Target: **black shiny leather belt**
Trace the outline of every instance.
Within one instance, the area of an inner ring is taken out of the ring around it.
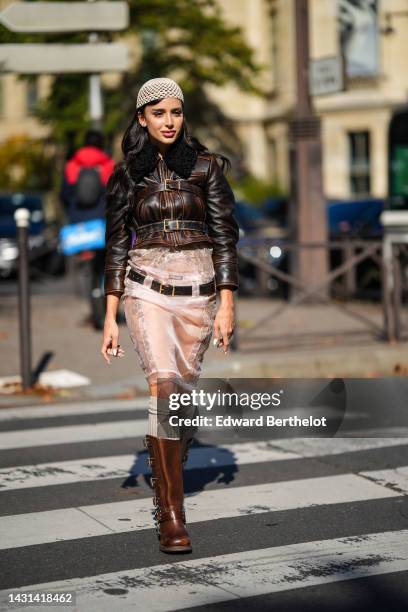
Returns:
[[[193,295],[193,286],[171,285],[160,283],[159,281],[153,280],[150,287],[161,294],[174,296],[183,295]],[[213,295],[216,291],[215,279],[212,279],[210,282],[198,285],[200,295]],[[128,273],[127,277],[132,280],[143,284],[146,275],[142,274],[132,269]]]
[[[136,228],[136,234],[142,237],[147,232],[152,230],[168,232],[186,229],[196,229],[208,234],[208,228],[207,224],[201,221],[194,220],[178,219],[173,219],[167,218],[162,221],[144,225],[140,226]]]

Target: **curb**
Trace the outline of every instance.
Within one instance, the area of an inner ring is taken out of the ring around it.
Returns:
[[[408,343],[394,345],[360,347],[354,352],[352,347],[342,347],[316,350],[312,352],[306,351],[268,353],[263,355],[251,356],[235,353],[229,354],[228,363],[223,364],[221,361],[204,363],[201,378],[331,378],[335,377],[352,378],[408,376]],[[96,401],[104,399],[131,399],[148,395],[147,384],[142,373],[131,378],[98,385],[94,384],[57,390],[47,398],[31,395],[0,395],[0,408],[16,407],[32,405],[46,405],[50,403],[70,403],[78,401]]]

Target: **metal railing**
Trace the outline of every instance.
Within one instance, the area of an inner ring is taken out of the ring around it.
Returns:
[[[356,239],[300,244],[292,242],[280,242],[270,239],[262,238],[251,240],[251,245],[238,246],[239,257],[265,273],[289,285],[292,289],[292,294],[288,301],[275,307],[248,329],[239,332],[239,338],[235,337],[231,348],[237,349],[240,341],[247,338],[257,329],[273,318],[274,320],[290,307],[312,300],[329,303],[347,315],[362,322],[374,332],[379,339],[391,342],[401,340],[403,328],[401,316],[402,297],[401,268],[400,256],[403,245],[393,245],[392,265],[386,265],[383,255],[383,242],[379,240],[366,240]],[[293,275],[277,268],[262,257],[262,253],[273,245],[278,246],[289,254],[300,249],[315,249],[340,250],[342,254],[342,261],[316,284],[312,286],[308,286]],[[373,260],[378,265],[381,287],[383,318],[381,326],[371,320],[344,303],[344,298],[353,294],[356,286],[356,266],[369,259]],[[342,279],[343,294],[341,299],[334,297],[331,293],[334,281]]]

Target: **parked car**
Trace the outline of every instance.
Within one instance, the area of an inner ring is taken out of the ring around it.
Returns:
[[[287,265],[286,253],[276,245],[271,244],[271,239],[277,242],[284,240],[287,234],[287,229],[283,227],[272,217],[268,217],[264,208],[257,208],[244,201],[236,201],[236,216],[240,229],[240,239],[237,247],[249,256],[258,258],[285,272]],[[284,297],[287,293],[286,284],[257,265],[241,257],[239,259],[240,295],[262,296],[279,295]]]
[[[368,199],[347,201],[335,200],[329,200],[327,204],[327,209],[329,229],[330,235],[333,240],[337,238],[345,236],[364,239],[381,239],[383,232],[383,228],[380,222],[380,215],[384,208],[384,199]]]
[[[351,239],[366,240],[381,240],[383,235],[383,227],[379,220],[385,204],[383,199],[366,198],[358,200],[332,200],[327,202],[327,211],[330,240],[345,240]],[[360,262],[354,270],[356,290],[353,297],[381,299],[381,273],[378,263],[374,262],[372,258],[367,258]],[[344,260],[343,250],[334,248],[331,252],[330,261],[332,269],[340,265]]]
[[[28,242],[30,261],[34,263],[31,269],[55,274],[63,271],[64,260],[58,246],[58,229],[48,224],[45,215],[43,197],[38,195],[19,193],[0,195],[0,277],[5,278],[9,277],[16,273],[18,264],[17,232],[14,215],[17,208],[27,208],[30,212],[30,220]]]
[[[237,202],[237,219],[240,226],[241,236],[238,247],[245,247],[246,252],[258,257],[284,272],[290,271],[289,253],[285,246],[288,234],[287,219],[288,202],[283,198],[270,198],[260,207],[254,207],[247,203]],[[329,240],[355,239],[368,240],[381,240],[383,229],[379,219],[384,206],[384,200],[368,198],[363,200],[345,201],[337,200],[327,201],[327,217]],[[287,297],[289,285],[253,264],[246,262],[241,257],[239,263],[241,294]],[[360,297],[378,297],[381,291],[379,266],[372,260],[366,259],[356,266],[356,285]],[[342,250],[335,249],[330,252],[330,268],[333,269],[342,263]]]

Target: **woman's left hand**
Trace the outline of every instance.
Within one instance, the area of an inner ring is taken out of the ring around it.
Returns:
[[[220,289],[221,297],[221,302],[214,321],[214,338],[213,342],[216,346],[221,340],[221,346],[220,346],[226,355],[229,347],[229,342],[234,330],[235,322],[233,291],[229,289]]]

